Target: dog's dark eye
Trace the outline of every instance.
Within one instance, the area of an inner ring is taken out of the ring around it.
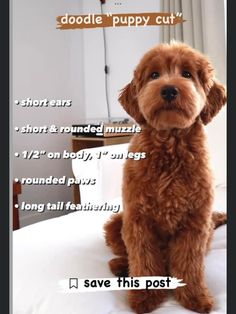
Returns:
[[[183,77],[187,78],[191,78],[192,77],[191,73],[187,71],[183,71],[182,74]]]
[[[151,75],[151,79],[155,80],[156,79],[160,77],[160,74],[157,72],[153,72]]]

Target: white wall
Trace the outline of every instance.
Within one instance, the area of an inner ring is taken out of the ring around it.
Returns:
[[[77,2],[65,0],[61,1],[55,0],[14,0],[12,4],[13,38],[13,65],[13,85],[12,89],[14,102],[15,98],[19,100],[29,97],[36,99],[72,99],[73,103],[72,107],[66,109],[44,108],[23,108],[13,104],[13,127],[29,124],[36,126],[55,124],[59,126],[64,125],[70,125],[85,116],[83,78],[83,48],[82,31],[61,31],[56,29],[56,16],[68,13],[82,12],[82,1]],[[49,160],[45,158],[38,160],[26,160],[14,157],[14,151],[32,150],[61,151],[65,149],[70,150],[71,146],[71,135],[29,134],[16,133],[13,129],[13,176],[18,178],[25,177],[45,177],[52,175],[59,177],[64,175],[72,177],[71,160]],[[72,190],[64,186],[29,186],[25,185],[19,200],[31,203],[41,203],[72,200]],[[43,213],[20,212],[20,220],[21,226],[56,215],[61,213]]]
[[[209,0],[205,1],[202,1],[203,27],[204,39],[204,51],[209,57],[215,68],[216,76],[223,84],[226,84],[226,28],[225,30],[226,22],[225,7],[226,1],[222,0]],[[226,106],[207,127],[208,139],[211,155],[212,163],[215,175],[216,183],[226,183],[226,150]]]
[[[160,27],[149,26],[147,27],[130,27],[106,28],[107,46],[107,63],[110,69],[108,77],[109,99],[111,106],[111,117],[127,117],[126,113],[117,101],[119,92],[132,78],[133,71],[143,54],[150,48],[160,41]],[[85,94],[86,114],[88,118],[107,117],[107,112],[104,81],[105,77],[104,70],[104,61],[103,38],[101,29],[84,30],[84,58],[85,80]],[[156,12],[160,12],[160,0],[139,0],[135,1],[131,0],[120,1],[112,0],[108,0],[103,7],[104,12],[115,13]],[[100,1],[96,0],[84,1],[84,14],[93,13],[101,14]],[[118,2],[122,2],[121,6],[114,4]]]
[[[208,0],[206,1],[202,1],[203,28],[204,38],[204,51],[210,58],[215,66],[217,76],[225,85],[226,81],[226,45],[225,12],[225,0]]]
[[[86,118],[107,116],[104,83],[104,57],[102,29],[93,30],[61,31],[56,29],[56,16],[68,13],[78,14],[82,13],[100,13],[100,2],[96,0],[85,1],[27,0],[18,1],[14,0],[12,4],[13,38],[13,54],[12,69],[13,85],[12,90],[14,102],[15,98],[19,100],[29,97],[33,99],[73,99],[73,108],[62,109],[46,108],[23,108],[13,104],[13,128],[29,124],[35,126],[56,124],[60,126],[73,124]],[[119,90],[131,79],[134,68],[145,51],[159,41],[159,29],[155,27],[133,28],[106,29],[108,46],[108,63],[110,67],[109,84],[109,97],[112,108],[111,112],[113,117],[127,116],[117,101]],[[72,176],[71,160],[49,160],[45,158],[38,160],[29,160],[13,157],[13,178],[32,177],[45,177],[52,175],[56,177],[67,176]],[[70,141],[71,135],[29,134],[16,133],[13,129],[13,154],[25,150],[36,150],[57,151],[70,150]],[[30,203],[42,203],[72,200],[72,189],[62,186],[33,186],[23,185],[20,200]],[[159,10],[159,1],[151,0],[134,2],[130,0],[124,1],[122,7],[115,6],[115,0],[109,0],[104,7],[105,12],[146,12]],[[20,220],[21,226],[61,214],[61,212],[50,213],[20,212]]]

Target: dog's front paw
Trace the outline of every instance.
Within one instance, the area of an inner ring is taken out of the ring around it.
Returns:
[[[109,261],[109,266],[111,271],[115,276],[120,277],[128,277],[128,261],[126,257],[119,257],[117,258],[113,258],[113,259]]]
[[[148,313],[152,311],[157,308],[158,305],[163,302],[167,294],[167,292],[163,290],[132,290],[128,292],[128,297],[129,303],[131,307],[137,314],[141,314]]]
[[[175,293],[176,299],[186,308],[199,313],[210,313],[213,307],[214,303],[214,299],[206,288],[204,290],[204,288],[196,290],[192,289],[192,290],[182,287],[177,289]]]

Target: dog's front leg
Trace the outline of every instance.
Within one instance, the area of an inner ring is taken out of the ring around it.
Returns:
[[[174,292],[176,299],[186,308],[201,313],[209,313],[213,306],[213,299],[206,286],[204,275],[204,259],[208,237],[207,233],[200,231],[182,230],[181,233],[172,240],[169,247],[170,251],[170,275],[179,279],[182,279],[186,286],[177,288]]]
[[[135,277],[142,276],[165,276],[165,267],[162,254],[159,245],[158,238],[156,234],[144,219],[136,220],[136,221],[128,219],[124,219],[124,223],[122,231],[122,235],[127,249],[129,269],[129,276]],[[164,299],[166,295],[166,290],[130,290],[128,293],[129,304],[134,311],[139,314],[150,312],[156,308]]]

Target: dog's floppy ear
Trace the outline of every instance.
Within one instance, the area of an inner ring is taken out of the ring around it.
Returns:
[[[134,80],[131,81],[131,82],[122,89],[119,97],[119,101],[125,110],[137,123],[141,124],[145,122],[145,120],[139,109],[137,98],[136,87],[135,88]]]
[[[200,115],[201,118],[204,124],[208,124],[217,113],[219,112],[223,105],[225,105],[226,101],[226,91],[224,86],[220,83],[216,81],[214,81],[212,86],[207,96],[206,104],[203,109]]]

